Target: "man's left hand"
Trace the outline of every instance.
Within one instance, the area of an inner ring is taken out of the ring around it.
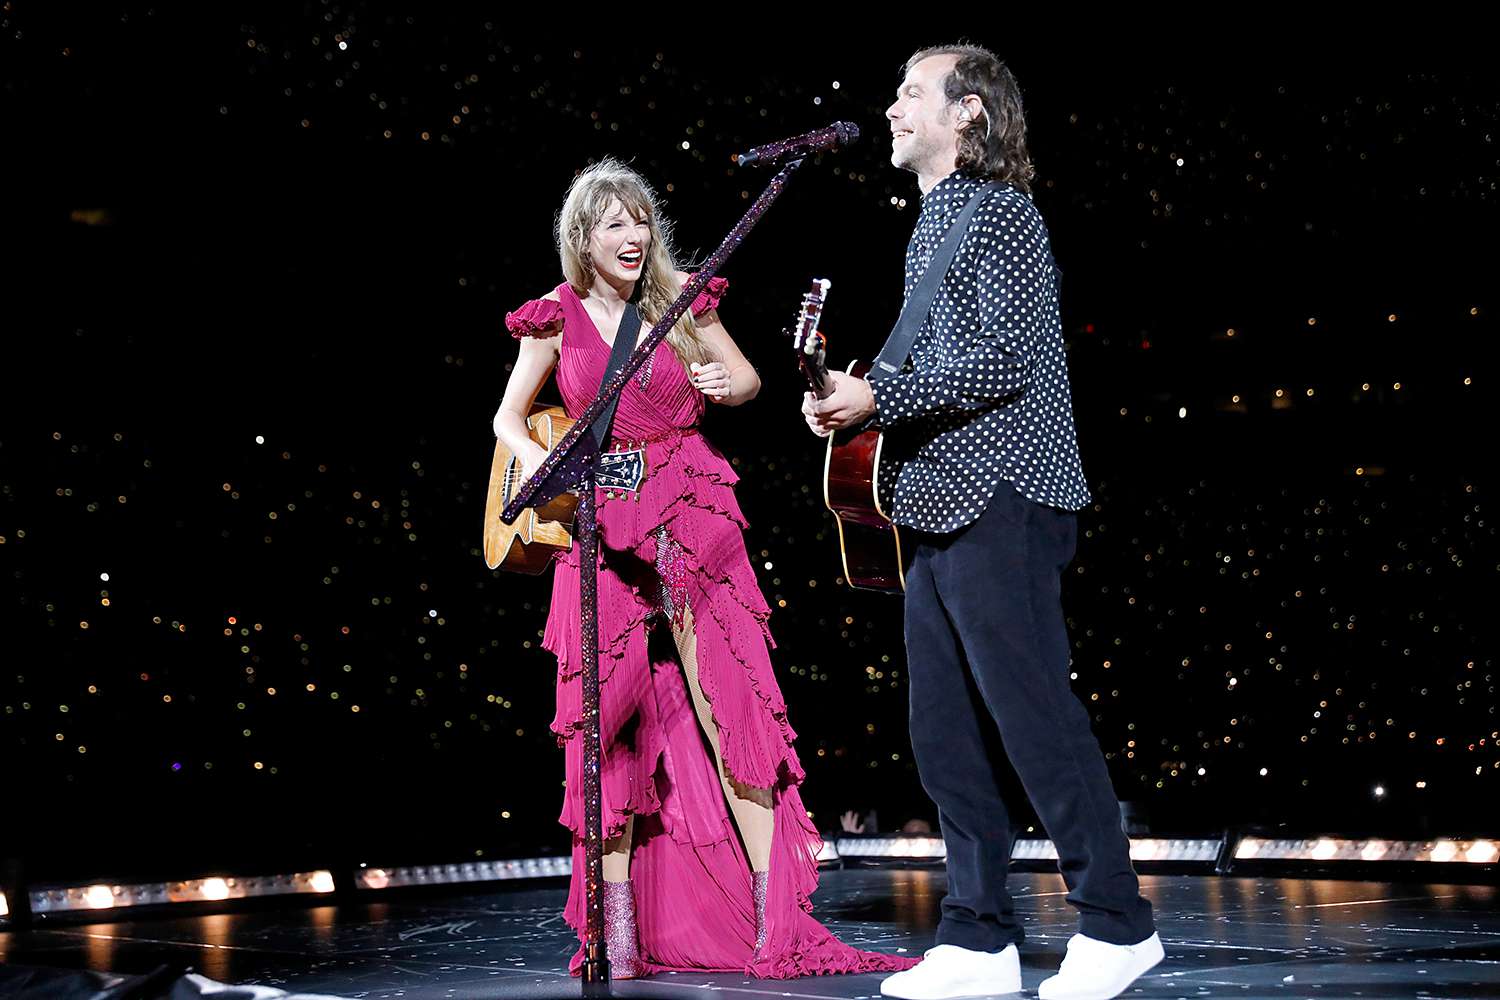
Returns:
[[[811,429],[821,436],[863,423],[876,413],[876,404],[872,388],[866,380],[843,373],[830,372],[827,377],[833,388],[831,394],[819,401],[809,393],[804,396],[803,412]]]

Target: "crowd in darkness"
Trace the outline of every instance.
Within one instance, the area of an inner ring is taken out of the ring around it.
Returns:
[[[937,823],[909,757],[900,599],[847,588],[821,492],[822,447],[800,423],[797,378],[780,335],[811,276],[833,280],[825,326],[836,362],[877,347],[899,306],[901,256],[919,205],[915,185],[884,162],[880,131],[906,46],[819,60],[707,59],[691,44],[608,51],[535,43],[492,22],[312,2],[295,15],[194,29],[142,11],[70,26],[6,7],[0,15],[0,107],[35,149],[23,165],[29,198],[11,206],[11,376],[0,439],[0,614],[8,640],[0,675],[0,743],[11,801],[31,804],[32,825],[5,833],[43,868],[67,869],[86,828],[128,815],[91,861],[107,872],[138,859],[264,853],[260,821],[293,821],[283,850],[392,864],[552,851],[560,847],[561,757],[549,732],[554,662],[539,646],[550,581],[488,571],[478,553],[494,411],[514,350],[500,317],[558,282],[550,219],[574,170],[605,153],[629,158],[660,186],[682,245],[706,257],[766,180],[729,164],[730,152],[842,118],[858,122],[869,142],[810,162],[728,266],[722,317],[765,379],[750,407],[711,414],[706,433],[736,464],[755,568],[772,607],[776,665],[809,774],[805,798],[821,830]],[[1500,571],[1489,447],[1495,264],[1500,88],[1491,69],[1353,65],[1327,77],[1182,63],[1121,82],[1119,63],[1068,63],[1010,55],[1029,102],[1042,208],[1063,273],[1064,323],[1084,467],[1094,492],[1065,587],[1076,691],[1089,710],[1121,796],[1156,830],[1213,834],[1225,827],[1420,835],[1483,832],[1500,819],[1496,629],[1487,601]],[[212,845],[182,832],[181,815],[222,821]]]

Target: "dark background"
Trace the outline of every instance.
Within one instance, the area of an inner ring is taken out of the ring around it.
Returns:
[[[489,572],[478,554],[494,414],[515,349],[502,316],[560,281],[551,221],[573,172],[605,153],[628,159],[660,187],[687,264],[708,256],[768,178],[730,166],[731,152],[847,118],[866,132],[857,148],[809,162],[724,271],[732,286],[720,313],[765,380],[756,402],[710,413],[707,434],[737,462],[755,566],[772,605],[777,667],[809,770],[805,800],[826,831],[844,810],[877,811],[882,830],[934,815],[909,761],[899,599],[847,590],[818,485],[823,451],[800,423],[796,374],[780,336],[811,276],[833,280],[825,324],[835,361],[874,352],[899,309],[902,254],[920,203],[913,177],[890,168],[883,114],[911,50],[951,39],[941,26],[826,44],[745,18],[660,34],[571,18],[568,30],[514,27],[501,9],[437,14],[418,4],[316,3],[193,18],[144,5],[98,5],[68,21],[49,3],[0,3],[0,126],[6,163],[0,511],[0,856],[24,857],[39,878],[365,861],[393,864],[560,851],[561,758],[548,732],[554,663],[538,648],[550,581]],[[1096,494],[1066,586],[1077,679],[1120,791],[1159,831],[1215,833],[1224,827],[1413,835],[1494,832],[1499,813],[1492,396],[1500,85],[1490,60],[1428,50],[1234,47],[1225,37],[1092,43],[978,20],[968,33],[1009,60],[1026,96],[1041,207],[1063,272],[1063,315],[1084,466]]]

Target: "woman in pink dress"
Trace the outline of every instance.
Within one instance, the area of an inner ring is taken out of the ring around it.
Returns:
[[[735,406],[756,396],[760,380],[719,321],[716,308],[728,282],[715,278],[621,394],[607,451],[643,450],[646,472],[635,489],[597,490],[600,535],[599,632],[606,939],[614,977],[627,978],[671,970],[741,972],[774,979],[821,973],[890,971],[911,966],[913,959],[855,950],[837,941],[810,913],[821,841],[803,806],[798,787],[805,776],[770,659],[769,609],[749,564],[731,464],[698,433],[706,401]],[[641,314],[642,338],[678,295],[687,276],[674,268],[669,227],[656,210],[654,193],[638,174],[609,159],[576,177],[559,216],[557,238],[565,282],[506,316],[507,327],[521,344],[494,427],[530,476],[546,455],[527,435],[524,418],[553,370],[568,413],[576,418],[596,396],[625,307],[633,301]],[[560,820],[572,833],[574,866],[565,917],[582,938],[584,930],[581,663],[579,624],[579,555],[577,543],[555,563],[552,600],[543,645],[558,657],[557,706],[552,728],[565,752],[566,791]]]

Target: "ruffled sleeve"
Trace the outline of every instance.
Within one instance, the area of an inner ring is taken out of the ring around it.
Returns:
[[[505,321],[506,328],[515,339],[526,337],[548,338],[559,334],[563,327],[563,316],[560,302],[550,299],[535,299],[526,303],[516,310],[506,314]]]
[[[691,307],[694,317],[698,317],[711,310],[717,308],[727,289],[729,283],[727,279],[720,277],[715,277],[710,280],[705,288],[696,299]]]

